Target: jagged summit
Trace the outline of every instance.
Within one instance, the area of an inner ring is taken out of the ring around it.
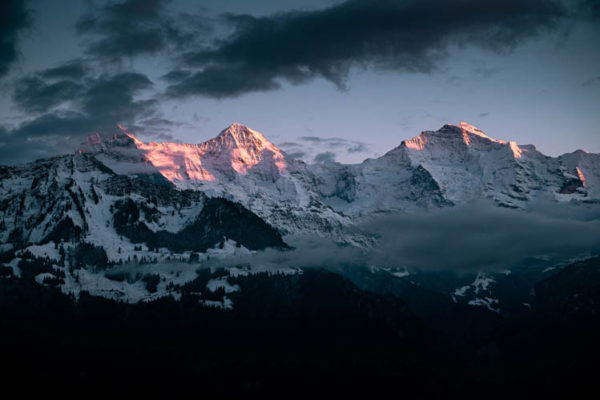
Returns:
[[[369,159],[359,164],[304,164],[286,160],[281,151],[258,132],[239,124],[232,124],[215,137],[200,144],[164,143],[145,143],[121,128],[111,137],[91,136],[86,144],[97,151],[90,154],[71,154],[62,158],[43,160],[17,168],[0,168],[3,179],[12,178],[12,183],[0,185],[0,202],[11,205],[11,214],[0,214],[2,220],[15,222],[8,231],[0,231],[5,240],[18,228],[27,228],[33,243],[37,243],[61,223],[84,228],[91,219],[99,221],[90,239],[114,249],[122,244],[117,233],[106,235],[106,215],[110,215],[110,202],[117,187],[124,196],[136,185],[150,184],[143,194],[151,204],[159,205],[154,197],[167,190],[171,199],[160,204],[169,206],[168,212],[155,221],[151,207],[144,211],[149,228],[177,232],[185,221],[194,216],[194,208],[185,207],[185,199],[191,196],[221,197],[240,203],[285,235],[315,235],[362,246],[372,242],[354,227],[357,222],[390,213],[414,213],[482,200],[490,201],[499,206],[525,210],[537,201],[591,205],[600,204],[600,155],[578,151],[558,157],[545,156],[530,146],[490,139],[473,125],[463,124],[446,125],[436,131],[426,131],[379,158]],[[47,197],[48,201],[25,224],[18,219],[31,213],[33,203]],[[88,208],[80,207],[82,202],[73,200],[85,196]],[[18,196],[33,191],[24,204]],[[43,218],[54,215],[49,225]],[[50,190],[40,196],[40,187]],[[187,190],[172,192],[173,187]]]
[[[269,142],[268,141],[263,134],[248,127],[242,124],[236,122],[232,124],[225,129],[221,131],[217,137],[230,137],[239,141],[250,140],[252,139]]]
[[[200,189],[213,195],[232,197],[265,215],[285,198],[293,199],[294,207],[313,201],[323,201],[349,215],[366,214],[373,208],[407,209],[418,203],[429,206],[450,203],[458,204],[471,199],[487,197],[507,207],[519,207],[536,197],[541,188],[562,200],[565,194],[574,198],[595,197],[599,195],[597,173],[600,168],[600,156],[579,151],[554,158],[545,156],[532,145],[519,145],[515,142],[490,138],[480,129],[462,120],[459,124],[446,124],[436,131],[425,131],[411,139],[402,141],[400,145],[383,156],[354,166],[337,165],[328,167],[298,164],[286,159],[285,154],[261,133],[239,123],[233,123],[213,138],[198,144],[168,143],[145,143],[123,129],[112,140],[113,146],[106,149],[97,134],[89,139],[90,147],[99,146],[98,159],[118,174],[143,174],[162,177],[180,189]],[[260,197],[269,197],[269,207],[252,205]],[[325,197],[319,200],[318,193]]]
[[[475,143],[492,143],[505,145],[509,143],[513,143],[513,148],[517,143],[494,139],[488,136],[481,130],[474,126],[463,121],[457,125],[451,124],[446,124],[436,131],[424,131],[411,139],[402,141],[399,148],[406,148],[414,150],[422,150],[433,147],[453,148],[468,147]]]
[[[256,172],[268,179],[275,179],[286,170],[286,161],[280,149],[266,139],[261,133],[238,123],[234,123],[222,131],[215,137],[199,144],[189,144],[170,142],[144,142],[119,125],[121,131],[112,138],[103,138],[98,135],[91,136],[86,144],[84,152],[97,153],[101,160],[119,173],[126,174],[132,173],[159,174],[172,183],[182,187],[194,186],[198,183],[213,181],[233,180],[239,174],[245,175],[251,171]]]
[[[227,169],[231,169],[237,173],[241,174],[245,174],[251,169],[261,165],[271,165],[275,167],[279,173],[283,172],[286,168],[286,164],[283,153],[273,144],[269,141],[259,132],[251,129],[239,123],[234,123],[224,130],[220,132],[218,136],[205,142],[201,143],[197,146],[198,152],[204,163],[207,163],[218,169],[223,170],[218,166],[223,166],[227,165]]]
[[[267,150],[277,154],[282,152],[261,133],[239,123],[234,123],[219,133],[216,137],[198,145],[201,148],[212,152],[232,149],[236,148],[244,150],[249,153],[258,153]]]
[[[114,135],[114,139],[117,140],[119,136],[128,138],[136,144],[143,143],[143,142],[131,133],[127,131],[125,127],[124,127],[120,124],[118,124],[119,129],[123,132],[122,133]]]
[[[458,127],[464,131],[473,134],[486,138],[491,139],[490,137],[486,135],[483,131],[476,127],[466,122],[462,121],[461,121],[457,127]]]
[[[454,134],[458,137],[462,137],[466,144],[470,144],[471,138],[474,136],[489,140],[493,142],[506,144],[508,141],[491,138],[487,135],[480,129],[466,122],[462,121],[457,125],[453,124],[445,124],[444,126],[433,133]],[[429,133],[427,130],[425,133]]]

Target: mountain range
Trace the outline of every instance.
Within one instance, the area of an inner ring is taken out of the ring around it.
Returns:
[[[590,202],[600,199],[600,155],[579,150],[556,157],[545,156],[532,145],[523,145],[490,138],[474,126],[462,122],[458,125],[445,125],[437,131],[427,131],[401,144],[377,159],[368,159],[359,164],[347,165],[334,162],[317,163],[310,165],[288,156],[258,132],[237,123],[230,126],[214,138],[197,145],[174,143],[145,143],[126,132],[107,140],[96,137],[82,151],[89,153],[117,174],[166,180],[179,189],[199,190],[212,197],[224,197],[240,203],[266,220],[284,234],[307,233],[340,237],[344,229],[361,217],[390,212],[417,212],[421,210],[462,204],[478,199],[491,199],[497,206],[522,209],[536,200],[542,199],[557,202],[581,201]]]
[[[203,262],[230,257],[250,257],[254,252],[271,248],[285,253],[296,237],[324,238],[342,246],[367,251],[379,241],[377,235],[364,229],[364,222],[386,215],[418,215],[484,200],[498,207],[525,212],[537,203],[594,207],[600,204],[600,155],[580,150],[553,158],[540,153],[535,147],[491,138],[475,127],[464,122],[457,125],[445,125],[437,131],[425,131],[377,158],[350,165],[331,162],[307,164],[286,154],[257,131],[234,123],[214,138],[199,144],[143,142],[122,128],[113,137],[91,136],[78,152],[21,165],[0,167],[0,247],[3,261],[16,276],[31,275],[38,283],[53,282],[65,292],[78,294],[82,289],[99,295],[131,301],[172,294],[172,285],[195,279],[195,269],[177,264],[183,262]],[[146,265],[168,263],[166,268],[143,267],[160,279],[150,291],[146,282],[126,271],[126,265]],[[474,296],[466,300],[495,311],[493,301]],[[469,291],[461,286],[445,290],[456,301]],[[29,259],[44,260],[44,266],[26,273]],[[223,277],[211,287],[234,290]],[[295,274],[302,270],[283,266],[277,271]],[[407,275],[399,259],[395,277]],[[224,295],[220,307],[228,305]],[[473,293],[480,291],[474,282]]]
[[[187,388],[204,393],[272,393],[278,397],[294,388],[311,393],[326,387],[333,393],[418,393],[422,397],[530,393],[535,396],[561,388],[568,393],[594,383],[598,351],[600,290],[600,155],[580,150],[557,157],[545,156],[534,147],[491,138],[465,122],[422,133],[379,157],[350,165],[327,161],[310,165],[288,155],[258,132],[235,123],[210,140],[197,144],[143,142],[122,128],[112,137],[90,136],[77,152],[15,166],[0,166],[0,339],[5,346],[3,382],[34,382],[45,387],[117,387],[125,378],[154,391],[154,382],[167,382],[170,390]]]

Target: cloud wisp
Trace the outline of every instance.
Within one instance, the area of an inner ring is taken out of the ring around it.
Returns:
[[[313,161],[318,163],[327,162],[335,162],[339,153],[351,154],[362,154],[366,155],[370,150],[370,146],[364,142],[334,137],[302,136],[293,142],[284,142],[279,145],[289,156],[307,161]]]

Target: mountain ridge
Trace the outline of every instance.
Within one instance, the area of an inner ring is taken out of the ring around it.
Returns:
[[[308,239],[365,252],[377,248],[377,231],[369,231],[368,223],[383,216],[419,214],[483,200],[524,213],[539,202],[592,206],[600,204],[598,168],[600,155],[580,151],[556,157],[545,156],[533,146],[493,139],[468,123],[423,132],[380,157],[357,164],[324,163],[308,164],[288,156],[258,132],[234,123],[214,138],[199,144],[146,143],[125,131],[109,138],[93,135],[79,152],[11,167],[0,167],[0,255],[14,273],[59,285],[65,293],[89,292],[130,302],[174,294],[168,284],[183,284],[197,275],[190,263],[225,263],[229,257],[246,259],[267,248],[282,250]],[[124,274],[129,268],[160,271],[161,281],[148,277],[149,286],[158,290],[149,292],[143,281],[115,278],[117,272]],[[301,273],[295,268],[268,263],[263,266],[285,274]],[[201,300],[222,308],[232,307],[226,295],[217,302],[212,295]],[[235,290],[223,279],[210,285]],[[145,267],[158,262],[158,267]]]
[[[447,124],[436,131],[424,131],[411,139],[403,140],[398,146],[376,159],[368,159],[358,164],[344,164],[333,162],[306,164],[287,155],[261,133],[238,123],[233,123],[213,138],[198,144],[143,142],[119,125],[122,132],[106,139],[96,135],[89,137],[81,152],[90,153],[105,166],[118,174],[142,178],[151,182],[170,184],[180,190],[198,190],[211,197],[223,197],[241,204],[267,221],[285,235],[314,234],[356,244],[366,240],[350,232],[356,220],[382,213],[397,212],[403,213],[455,205],[484,198],[490,199],[498,206],[521,209],[538,200],[557,202],[597,201],[600,197],[600,155],[579,151],[555,157],[545,156],[532,145],[519,145],[515,142],[491,138],[478,128],[464,121],[457,125]]]

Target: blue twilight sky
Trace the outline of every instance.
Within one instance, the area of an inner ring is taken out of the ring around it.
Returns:
[[[286,151],[310,162],[332,152],[340,162],[361,162],[364,158],[378,156],[423,130],[436,130],[445,123],[469,122],[496,138],[534,144],[543,152],[552,156],[580,148],[600,153],[600,2],[595,0],[551,1],[517,0],[373,0],[319,1],[310,0],[216,1],[157,0],[77,1],[9,0],[0,10],[0,130],[0,164],[10,164],[71,151],[91,133],[112,134],[119,122],[144,140],[173,140],[196,143],[209,139],[235,121],[260,131]]]

